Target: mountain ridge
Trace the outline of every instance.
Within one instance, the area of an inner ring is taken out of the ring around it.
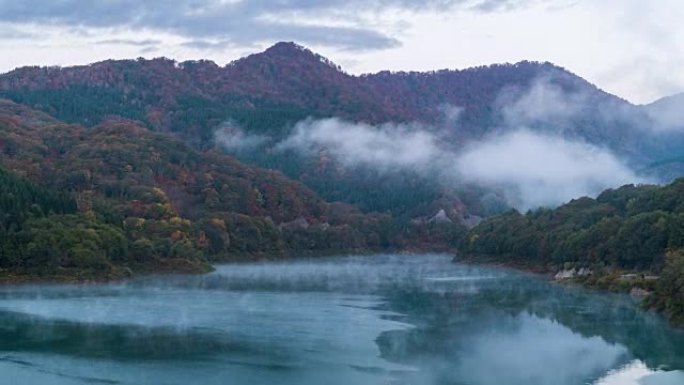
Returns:
[[[365,214],[352,205],[327,202],[301,183],[290,179],[278,171],[243,164],[234,158],[216,151],[200,151],[169,135],[152,132],[129,121],[112,121],[88,128],[62,122],[15,102],[0,100],[0,178],[10,184],[10,194],[0,194],[3,218],[20,218],[0,227],[0,268],[20,277],[63,277],[67,279],[117,278],[129,272],[160,271],[205,271],[207,260],[246,258],[282,257],[292,253],[319,253],[377,249],[403,244],[402,229],[387,214]],[[33,191],[51,191],[63,200],[31,198],[46,194]],[[105,245],[112,239],[114,250]],[[413,233],[424,231],[414,225]]]
[[[452,151],[460,151],[472,143],[524,127],[543,134],[548,133],[606,148],[642,169],[663,159],[677,159],[676,141],[655,138],[647,134],[649,116],[637,106],[605,91],[563,68],[548,62],[523,61],[513,64],[496,64],[465,69],[422,72],[382,72],[351,76],[331,61],[298,44],[281,42],[265,50],[234,61],[222,67],[208,60],[176,62],[167,58],[105,61],[85,66],[60,68],[28,67],[0,75],[0,96],[42,111],[62,121],[92,127],[111,121],[131,121],[152,131],[172,134],[199,150],[217,148],[216,131],[227,125],[275,144],[289,136],[297,123],[311,119],[337,118],[351,123],[417,125],[438,131],[441,143]],[[283,155],[266,146],[249,154],[233,153],[243,161],[263,167],[279,169],[291,178],[305,182],[326,199],[359,202],[358,190],[379,177],[370,173],[356,181],[339,181],[352,172],[341,172],[338,164],[291,154]],[[560,116],[543,117],[522,115],[511,122],[511,110],[548,102],[559,104]],[[420,195],[432,201],[445,197],[436,186],[432,191]],[[680,165],[667,165],[667,175],[679,173]],[[367,196],[382,197],[392,191],[368,191]],[[376,202],[364,208],[370,211],[386,210]],[[564,102],[571,104],[572,115],[562,111]],[[454,122],[444,111],[456,110]],[[397,186],[410,182],[412,177],[405,177]],[[424,203],[417,201],[405,206],[418,206]]]
[[[596,86],[560,67],[548,62],[534,62],[524,61],[513,64],[508,63],[454,70],[450,69],[423,72],[409,71],[390,72],[384,71],[370,74],[354,75],[347,74],[338,65],[298,44],[281,42],[263,51],[233,61],[222,67],[209,60],[194,60],[178,62],[165,58],[126,60],[107,60],[86,65],[60,68],[50,67],[23,67],[0,75],[0,89],[6,92],[19,89],[56,89],[78,85],[89,85],[95,87],[121,87],[129,94],[136,80],[169,92],[156,92],[158,96],[181,93],[212,100],[225,98],[223,94],[233,94],[239,96],[272,96],[270,103],[283,102],[320,110],[329,115],[345,117],[355,116],[344,108],[358,108],[363,103],[372,106],[355,117],[372,123],[428,119],[435,111],[436,105],[419,108],[415,98],[409,103],[404,100],[411,92],[419,96],[432,95],[430,103],[463,105],[467,110],[473,102],[466,95],[481,91],[473,88],[483,85],[486,78],[501,77],[500,81],[482,87],[488,103],[493,101],[504,84],[514,83],[523,86],[541,73],[563,74],[563,87],[580,86],[598,90]],[[303,91],[314,94],[315,99],[301,100]],[[317,100],[331,99],[332,106],[321,105]],[[240,107],[254,108],[254,100],[249,100]],[[627,102],[616,96],[600,91],[605,95]],[[381,111],[375,114],[366,111],[373,109]]]

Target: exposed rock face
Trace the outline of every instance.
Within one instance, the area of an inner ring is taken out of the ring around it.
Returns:
[[[308,229],[310,225],[308,221],[304,218],[300,217],[292,221],[285,223],[280,224],[281,229],[295,230],[300,229],[304,229],[302,230]]]
[[[478,225],[483,219],[482,217],[475,215],[466,215],[463,217],[463,221],[464,225],[468,227],[469,229],[474,227]]]
[[[568,269],[559,271],[554,277],[555,280],[562,280],[571,279],[576,277],[580,277],[593,275],[593,271],[587,268],[582,268],[578,269],[572,268],[574,269]]]
[[[453,222],[447,215],[444,209],[440,209],[435,215],[428,220],[428,223],[453,223]]]
[[[638,279],[638,275],[636,274],[624,274],[619,277],[619,281],[622,282],[632,282]]]
[[[554,277],[555,280],[563,280],[573,278],[575,275],[575,270],[573,269],[570,269],[566,270],[562,270],[557,273]]]
[[[643,297],[647,296],[652,293],[644,289],[636,287],[633,287],[630,291],[630,295],[636,297]]]

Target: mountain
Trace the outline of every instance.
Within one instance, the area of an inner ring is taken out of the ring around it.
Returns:
[[[684,130],[684,93],[678,94],[662,98],[652,103],[645,106],[646,110],[656,123],[661,130]]]
[[[202,271],[210,261],[395,248],[458,248],[466,256],[553,271],[569,271],[591,285],[654,290],[649,303],[679,323],[684,322],[681,283],[684,249],[682,234],[682,179],[669,186],[627,186],[590,198],[577,199],[555,209],[541,209],[522,214],[514,210],[478,223],[481,217],[507,210],[501,190],[459,180],[439,181],[446,173],[392,167],[378,168],[358,166],[331,157],[329,148],[306,153],[280,150],[277,146],[297,133],[299,125],[335,117],[330,137],[360,127],[387,138],[418,140],[429,133],[439,140],[440,151],[454,155],[483,140],[522,129],[591,146],[592,151],[606,151],[636,169],[662,180],[684,175],[684,137],[678,129],[681,95],[638,107],[603,91],[573,73],[549,63],[524,62],[455,70],[350,75],[327,59],[291,42],[280,44],[222,67],[205,60],[178,63],[167,59],[106,61],[78,67],[26,67],[0,75],[0,116],[0,268],[4,276],[85,279],[122,276],[138,272]],[[250,146],[223,146],[215,140],[225,129],[250,140]],[[402,157],[403,146],[388,152],[387,158]]]
[[[648,116],[654,131],[655,131],[661,142],[666,144],[662,148],[660,157],[646,166],[649,173],[661,176],[661,179],[668,181],[684,175],[684,136],[684,93],[665,97],[642,107]]]
[[[18,275],[63,276],[68,278],[115,277],[129,271],[197,270],[204,267],[205,261],[241,257],[274,256],[301,253],[400,247],[405,237],[389,215],[367,214],[348,204],[326,202],[305,186],[277,172],[246,165],[229,156],[213,151],[201,152],[168,135],[152,132],[130,121],[108,121],[89,128],[61,122],[43,113],[9,101],[0,101],[0,178],[6,182],[0,189],[0,205],[3,222],[0,246],[0,268]],[[431,229],[413,226],[412,233],[429,237]]]
[[[16,70],[2,76],[0,80],[0,89],[3,95],[17,102],[35,107],[68,122],[92,126],[113,117],[136,120],[155,130],[179,133],[195,145],[211,144],[216,126],[228,118],[248,122],[254,120],[261,127],[270,123],[258,121],[265,112],[276,123],[299,120],[312,114],[323,116],[337,114],[340,110],[361,111],[364,118],[377,114],[376,120],[389,114],[378,107],[366,90],[358,88],[355,78],[345,74],[324,59],[295,44],[281,43],[260,54],[250,56],[222,67],[208,61],[191,61],[179,63],[167,59],[107,61],[85,66],[64,68],[44,67],[29,67]]]
[[[330,160],[325,154],[312,156],[274,151],[275,144],[290,135],[296,123],[306,119],[339,118],[349,122],[416,124],[435,132],[447,150],[457,152],[492,135],[525,128],[607,148],[635,169],[654,174],[657,178],[670,179],[682,172],[677,166],[660,167],[658,163],[684,155],[675,144],[682,138],[653,134],[653,119],[646,110],[607,93],[567,70],[549,63],[527,62],[428,72],[386,72],[357,76],[350,75],[329,60],[295,43],[279,43],[265,51],[242,58],[223,67],[206,60],[177,62],[167,59],[106,61],[78,67],[25,67],[0,75],[0,95],[49,114],[65,122],[91,127],[123,120],[156,132],[170,133],[182,139],[193,148],[203,150],[214,148],[216,131],[227,124],[259,138],[261,145],[249,151],[230,151],[242,161],[262,167],[279,169],[289,177],[303,182],[326,200],[340,200],[356,204],[368,211],[390,211],[403,216],[433,216],[441,208],[457,216],[492,213],[481,201],[488,192],[462,183],[446,190],[431,179],[414,173],[394,172],[389,174],[350,168]],[[456,202],[435,207],[434,202]]]
[[[395,122],[438,122],[443,106],[456,106],[463,109],[463,122],[467,125],[477,125],[483,131],[498,123],[499,103],[504,90],[509,98],[527,90],[534,81],[541,79],[550,81],[564,92],[585,95],[590,99],[586,104],[595,108],[607,105],[628,108],[628,103],[604,92],[572,73],[549,63],[526,62],[430,72],[382,72],[370,75],[354,76],[347,74],[330,61],[295,43],[279,43],[263,52],[248,56],[221,67],[210,61],[189,61],[178,63],[168,59],[106,61],[78,67],[24,67],[0,76],[0,93],[14,101],[32,106],[67,122],[92,126],[114,116],[136,120],[155,130],[177,132],[194,144],[211,141],[215,126],[230,118],[244,124],[248,130],[281,130],[288,124],[307,117],[335,117],[372,123]]]

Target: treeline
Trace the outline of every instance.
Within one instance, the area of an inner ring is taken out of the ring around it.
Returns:
[[[463,257],[510,263],[550,271],[584,269],[592,274],[583,278],[587,283],[609,288],[628,288],[639,285],[654,292],[648,301],[654,307],[667,313],[675,322],[684,324],[684,179],[680,179],[667,186],[626,186],[605,191],[595,199],[585,198],[574,200],[556,209],[540,209],[523,214],[513,211],[487,220],[471,230],[459,245]]]
[[[157,238],[157,244],[147,241],[151,249],[141,249],[141,245],[125,227],[125,223],[108,223],[102,215],[91,210],[79,212],[76,199],[69,193],[41,187],[25,179],[0,169],[0,269],[3,279],[55,278],[60,279],[99,279],[120,277],[131,272],[131,268],[151,266],[155,260],[155,251],[162,243]],[[168,250],[162,253],[170,257],[183,257],[187,270],[206,269],[200,255],[175,255]]]
[[[348,75],[319,55],[294,44],[279,43],[262,53],[250,56],[223,67],[207,60],[178,63],[168,59],[111,60],[78,67],[31,67],[19,69],[0,76],[0,96],[45,112],[63,121],[92,127],[112,119],[130,119],[153,131],[173,133],[195,148],[203,150],[214,147],[216,130],[227,122],[233,122],[251,134],[272,138],[274,144],[288,135],[292,126],[303,119],[337,117],[354,122],[380,123],[393,122],[422,122],[450,129],[450,143],[466,143],[485,134],[489,127],[500,125],[499,97],[503,90],[525,89],[538,76],[552,77],[565,89],[584,89],[590,85],[552,64],[527,62],[474,68],[461,71],[444,71],[424,73],[382,73],[358,77]],[[435,215],[421,212],[421,206],[441,198],[459,198],[469,207],[478,208],[483,193],[468,201],[461,192],[444,193],[442,183],[410,173],[386,176],[376,172],[342,166],[326,159],[278,153],[266,147],[234,154],[242,160],[261,167],[274,168],[307,185],[328,201],[340,200],[357,205],[367,211],[391,212],[402,216]],[[460,106],[459,127],[456,131],[444,109],[449,106]],[[496,210],[473,210],[479,216]],[[595,132],[597,124],[585,124]]]
[[[130,121],[108,122],[92,128],[64,124],[24,106],[0,101],[0,167],[13,172],[3,174],[12,181],[2,184],[3,261],[0,266],[8,274],[79,277],[102,277],[148,271],[195,271],[206,268],[206,262],[243,258],[272,258],[296,254],[320,254],[400,248],[415,240],[421,244],[454,244],[454,236],[464,231],[461,225],[401,222],[388,213],[365,213],[355,206],[345,203],[328,203],[302,184],[287,178],[280,172],[248,166],[231,157],[212,151],[200,151],[170,136],[151,132]]]
[[[114,228],[77,214],[77,203],[67,194],[53,191],[39,187],[24,179],[0,169],[0,269],[14,273],[35,274],[40,275],[48,271],[55,272],[57,268],[65,268],[74,267],[85,270],[90,269],[104,270],[110,262],[125,257],[126,243],[122,232]]]
[[[53,192],[36,186],[32,183],[16,176],[0,168],[0,231],[6,234],[20,231],[27,220],[51,214],[59,214],[72,213],[76,211],[76,202],[66,194]]]

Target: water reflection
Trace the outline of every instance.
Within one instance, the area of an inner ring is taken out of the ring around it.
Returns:
[[[603,377],[596,381],[595,385],[679,385],[684,384],[684,373],[677,371],[670,371],[668,372],[650,369],[642,361],[636,360],[624,366],[610,371]]]
[[[581,289],[556,286],[527,274],[454,264],[445,256],[393,256],[339,258],[279,263],[225,265],[209,276],[149,278],[111,285],[76,286],[62,285],[5,287],[0,292],[0,371],[15,383],[42,383],[193,384],[201,377],[203,384],[435,384],[527,384],[667,385],[684,383],[681,372],[671,370],[684,368],[684,334],[668,327],[658,317],[641,312],[629,297],[592,293]]]

